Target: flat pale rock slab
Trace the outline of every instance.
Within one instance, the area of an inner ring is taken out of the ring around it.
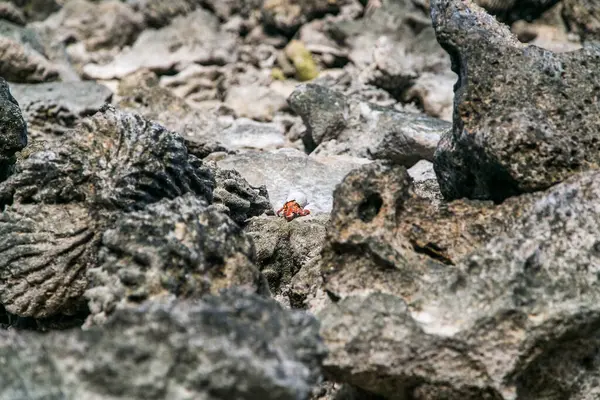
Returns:
[[[290,190],[300,190],[306,194],[309,203],[306,208],[315,214],[320,213],[327,213],[331,211],[333,199],[332,195],[336,185],[352,170],[370,161],[366,159],[346,156],[309,156],[298,150],[287,148],[269,152],[249,152],[233,156],[229,156],[218,162],[219,167],[227,169],[236,169],[253,186],[266,185],[274,210],[280,208],[284,203]]]

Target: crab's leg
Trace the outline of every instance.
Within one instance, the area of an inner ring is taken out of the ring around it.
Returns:
[[[306,216],[310,214],[310,210],[307,210],[303,209],[298,213],[302,216]]]
[[[280,217],[280,215],[284,208],[283,207],[281,208],[276,212],[276,216],[279,217]]]

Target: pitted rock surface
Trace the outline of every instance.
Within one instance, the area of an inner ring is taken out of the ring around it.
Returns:
[[[15,153],[23,149],[27,144],[27,126],[20,109],[18,103],[12,95],[8,83],[2,78],[0,78],[0,173],[0,181],[6,178],[12,168]]]
[[[600,116],[597,98],[600,82],[596,72],[600,66],[600,49],[591,47],[568,53],[556,53],[519,43],[507,28],[470,1],[435,0],[431,2],[432,16],[438,39],[453,60],[453,70],[460,76],[456,87],[453,130],[442,138],[436,152],[434,165],[443,195],[449,200],[465,197],[476,199],[489,199],[499,202],[513,195],[545,189],[583,170],[594,169],[600,160]]]
[[[262,284],[259,272],[254,265],[254,247],[249,237],[242,234],[240,227],[219,211],[190,194],[171,200],[163,200],[149,206],[145,210],[122,215],[114,227],[104,232],[98,258],[98,267],[88,269],[92,287],[85,295],[90,300],[91,322],[100,323],[121,303],[136,303],[170,294],[182,298],[197,298],[209,292],[215,293],[228,286],[246,287],[248,291],[258,292]]]
[[[93,115],[103,107],[112,97],[112,92],[106,87],[94,82],[83,81],[77,82],[44,83],[31,85],[23,84],[12,84],[11,89],[20,106],[28,125],[30,135],[34,138],[41,138],[49,140],[56,139],[55,135],[63,135],[70,129],[74,128],[82,118]]]
[[[384,160],[410,167],[422,159],[433,161],[433,156],[441,135],[451,128],[451,124],[422,114],[398,111],[392,108],[384,107],[347,97],[340,93],[322,86],[309,84],[297,87],[288,100],[295,112],[301,116],[307,128],[304,141],[307,148],[314,148],[315,154],[330,155],[341,154],[377,160]]]
[[[319,382],[321,363],[326,351],[318,335],[318,324],[315,318],[304,313],[285,310],[273,300],[233,290],[217,296],[208,296],[197,302],[182,301],[146,304],[118,311],[102,326],[45,334],[9,330],[0,332],[0,357],[3,361],[0,395],[3,399],[20,399],[109,398],[117,400],[201,399],[212,400],[238,399],[295,400],[308,400],[312,387]]]
[[[544,193],[523,209],[523,213],[502,232],[465,257],[440,280],[415,268],[412,272],[436,283],[403,298],[400,292],[355,294],[344,298],[321,313],[322,333],[331,352],[325,363],[326,369],[339,378],[389,398],[400,392],[418,399],[448,399],[471,398],[509,399],[558,398],[588,398],[588,390],[597,377],[597,364],[585,361],[595,357],[600,314],[597,306],[600,295],[597,283],[598,268],[596,239],[600,226],[597,207],[600,196],[599,173],[594,171],[575,176]]]
[[[583,0],[563,0],[563,15],[572,31],[577,32],[580,36],[581,40],[585,42],[588,41],[600,41],[600,5],[597,1]]]

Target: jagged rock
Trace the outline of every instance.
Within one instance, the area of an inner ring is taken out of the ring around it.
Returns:
[[[11,89],[14,96],[19,103],[28,126],[30,135],[35,138],[53,139],[55,135],[62,135],[68,130],[74,128],[81,119],[94,114],[112,98],[112,92],[103,85],[88,81],[80,82],[67,82],[36,84],[32,85],[24,84],[12,84]]]
[[[200,2],[196,0],[174,0],[167,2],[159,0],[126,0],[126,4],[142,14],[147,25],[153,28],[160,28],[165,26],[172,22],[172,20],[179,16],[185,15],[195,10],[198,6]]]
[[[285,127],[281,124],[273,122],[267,123],[263,122],[259,122],[245,118],[231,119],[220,118],[221,131],[217,135],[213,132],[214,136],[218,137],[220,143],[232,150],[245,149],[268,150],[280,148],[286,144],[285,135]]]
[[[167,295],[175,295],[179,298],[198,298],[209,292],[215,293],[224,287],[243,287],[255,293],[261,289],[261,276],[254,264],[254,248],[250,238],[242,234],[241,228],[214,207],[208,207],[206,203],[190,194],[178,198],[163,200],[151,205],[143,210],[121,216],[114,227],[104,232],[98,259],[98,267],[88,269],[92,287],[86,292],[86,298],[90,300],[91,322],[100,323],[117,307]]]
[[[216,185],[213,195],[213,205],[222,207],[223,211],[233,219],[238,224],[243,225],[249,218],[266,214],[273,214],[273,213],[266,186],[252,187],[241,175],[238,171],[218,168],[214,162],[207,164],[212,170],[215,177]]]
[[[14,4],[22,10],[26,17],[30,21],[38,21],[46,19],[50,15],[60,9],[63,1],[57,0],[10,0],[10,2]]]
[[[157,30],[147,30],[142,32],[132,46],[118,54],[113,61],[103,65],[91,64],[84,66],[83,71],[86,76],[95,79],[109,79],[120,78],[144,68],[159,72],[170,71],[180,71],[194,63],[206,65],[213,64],[222,65],[235,61],[235,40],[234,36],[222,31],[217,17],[204,9],[199,9],[187,15],[176,17],[169,25]]]
[[[583,42],[590,41],[600,41],[600,5],[596,1],[582,0],[563,0],[563,16],[567,22],[571,30],[577,32]]]
[[[595,358],[600,317],[598,279],[599,267],[597,238],[600,232],[598,206],[600,198],[600,173],[593,171],[574,176],[545,193],[540,193],[535,201],[518,207],[521,214],[502,232],[496,232],[486,243],[466,256],[454,267],[447,267],[444,275],[435,276],[414,265],[409,272],[430,283],[407,296],[399,290],[386,292],[365,283],[371,292],[347,296],[321,313],[322,333],[331,353],[325,363],[326,371],[339,379],[390,398],[401,393],[409,399],[481,399],[588,398],[598,374]]]
[[[251,151],[237,155],[230,155],[217,162],[220,168],[237,170],[253,187],[266,186],[273,210],[279,209],[285,202],[290,190],[299,190],[306,194],[308,199],[308,208],[312,214],[327,213],[331,210],[333,190],[348,172],[359,166],[369,162],[369,160],[359,158],[343,156],[332,156],[328,157],[316,156],[308,156],[304,153],[294,149],[281,149],[276,151],[262,152]]]
[[[0,4],[0,18],[7,21],[11,22],[20,26],[26,25],[26,20],[23,12],[19,9],[12,3],[3,0]]]
[[[86,268],[93,263],[95,255],[94,248],[98,238],[92,221],[86,208],[79,204],[47,205],[23,205],[17,204],[5,209],[0,215],[0,300],[7,311],[20,316],[43,318],[62,312],[68,314],[70,308],[75,310],[87,285]]]
[[[442,279],[467,255],[504,232],[534,200],[534,196],[529,195],[507,200],[502,205],[494,206],[492,202],[485,202],[464,200],[438,204],[418,194],[408,173],[403,167],[373,163],[355,170],[348,174],[334,192],[334,203],[321,263],[325,280],[325,289],[334,298],[343,298],[355,293],[378,291],[411,297],[423,287],[436,291],[433,279]]]
[[[2,78],[0,78],[0,125],[2,128],[0,131],[0,181],[6,178],[9,173],[14,162],[14,154],[27,146],[27,125],[23,117],[18,103],[12,95],[8,83]]]
[[[600,84],[596,71],[600,66],[600,49],[591,47],[568,53],[555,53],[535,47],[522,45],[509,30],[480,8],[470,2],[446,1],[431,1],[433,19],[438,39],[453,59],[453,69],[460,77],[456,89],[453,130],[442,137],[436,152],[434,164],[442,192],[446,199],[462,198],[491,199],[498,202],[515,194],[543,190],[580,171],[594,168],[600,159],[599,106],[596,97]]]
[[[423,198],[429,199],[434,205],[439,205],[444,200],[440,190],[432,163],[426,160],[422,160],[406,171],[413,180],[415,194]]]
[[[50,17],[42,23],[36,24],[37,29],[49,32],[55,42],[71,44],[81,42],[87,52],[91,52],[103,49],[120,48],[133,43],[145,26],[142,16],[134,11],[127,5],[117,0],[110,0],[96,3],[85,0],[72,0],[65,3],[61,10]]]
[[[225,81],[226,77],[224,68],[219,66],[207,66],[192,64],[174,76],[164,76],[160,78],[160,85],[173,91],[175,95],[185,99],[189,103],[193,105],[200,105],[204,102],[208,101],[223,100],[225,96]]]
[[[510,25],[514,22],[521,19],[531,21],[541,16],[544,12],[552,7],[561,0],[474,0],[477,4],[485,8],[489,13],[494,15],[500,20]]]
[[[11,82],[28,83],[36,83],[57,80],[59,75],[58,71],[52,63],[28,44],[19,42],[3,36],[0,39],[0,54],[2,55],[0,63],[0,76]]]
[[[0,204],[23,203],[61,203],[75,201],[84,201],[91,205],[105,209],[128,210],[138,209],[165,198],[174,198],[190,192],[211,202],[214,178],[209,170],[195,157],[188,155],[183,138],[155,123],[150,122],[135,114],[129,114],[106,104],[94,117],[82,121],[79,127],[62,141],[31,154],[18,165],[14,175],[0,184]]]
[[[316,17],[330,13],[334,13],[339,11],[339,5],[340,1],[320,0],[267,0],[263,2],[262,11],[263,22],[267,28],[274,29],[283,33],[288,36],[292,36],[300,27],[304,23]]]
[[[452,104],[452,88],[454,80],[446,78],[451,62],[436,40],[427,8],[426,2],[406,0],[369,1],[369,3],[377,3],[378,7],[372,7],[362,19],[341,19],[330,23],[324,28],[325,34],[336,42],[349,48],[348,58],[361,72],[352,78],[360,85],[374,86],[384,89],[397,101],[404,103],[415,102],[430,115],[436,117],[449,118],[448,106]],[[438,77],[435,95],[424,90],[431,78],[431,74]],[[413,89],[417,85],[419,90]]]
[[[237,291],[228,291],[219,296],[208,296],[198,302],[152,303],[117,311],[103,326],[44,334],[6,330],[0,332],[0,351],[3,373],[0,379],[0,397],[7,399],[111,398],[117,400],[134,399],[155,400],[167,398],[177,400],[193,398],[211,400],[263,398],[269,400],[308,400],[312,387],[319,381],[321,363],[326,351],[318,335],[318,324],[314,318],[304,313],[285,310],[273,300]]]
[[[324,155],[343,154],[372,159],[386,160],[410,167],[423,158],[432,161],[435,150],[441,135],[451,128],[451,124],[422,114],[402,112],[346,97],[340,93],[318,85],[308,84],[297,87],[288,100],[294,111],[302,117],[307,129],[304,143],[309,149],[316,147],[315,153]]]
[[[328,220],[328,215],[322,215],[312,218],[300,218],[288,223],[285,219],[276,217],[262,218],[252,218],[244,230],[253,240],[256,247],[257,264],[268,281],[271,292],[277,295],[285,292],[292,279],[302,267],[306,265],[319,256],[325,237],[325,227]]]

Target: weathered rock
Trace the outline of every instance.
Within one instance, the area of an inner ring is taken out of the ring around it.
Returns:
[[[79,42],[83,43],[85,49],[90,52],[102,49],[121,48],[134,42],[138,35],[145,27],[143,17],[135,12],[127,5],[117,0],[112,0],[94,3],[86,0],[72,0],[67,2],[61,10],[50,17],[40,24],[36,24],[37,29],[49,31],[54,41],[69,44]]]
[[[234,110],[236,116],[248,118],[260,121],[272,121],[276,112],[287,109],[288,105],[284,96],[267,87],[253,84],[254,85],[247,85],[233,86],[228,90],[225,102],[230,108]]]
[[[459,198],[491,199],[498,202],[515,194],[543,190],[582,170],[594,168],[600,160],[599,107],[596,97],[600,84],[596,72],[600,66],[600,49],[589,47],[575,52],[555,53],[532,46],[521,45],[509,30],[480,8],[470,2],[446,1],[431,1],[432,15],[438,39],[453,59],[453,70],[460,76],[456,91],[453,130],[442,137],[436,152],[434,164],[442,192],[447,200]]]
[[[3,373],[1,377],[0,397],[7,399],[111,398],[116,400],[135,399],[155,400],[167,398],[181,400],[193,398],[211,400],[263,398],[269,400],[307,400],[313,387],[320,379],[320,366],[326,350],[318,336],[318,325],[315,319],[307,314],[285,310],[273,300],[237,291],[228,291],[219,296],[209,296],[198,302],[153,303],[118,311],[102,327],[45,334],[10,330],[0,332],[0,351]]]
[[[415,194],[423,198],[429,199],[434,205],[439,205],[444,200],[440,190],[432,163],[428,161],[422,160],[406,171],[413,180]]]
[[[263,22],[268,28],[277,30],[288,36],[292,36],[300,27],[304,23],[314,18],[329,13],[334,13],[338,11],[340,1],[320,0],[267,0],[263,2],[262,11]]]
[[[529,21],[531,21],[539,17],[547,10],[560,1],[561,0],[476,0],[475,2],[486,9],[489,13],[494,15],[500,20],[508,24],[511,24],[516,21],[522,19]]]
[[[23,117],[18,103],[12,95],[8,83],[2,78],[0,78],[0,177],[0,181],[6,178],[10,171],[10,169],[14,162],[14,157],[15,153],[24,148],[27,144],[27,125]]]
[[[56,80],[59,75],[57,69],[41,54],[32,48],[29,44],[19,42],[4,36],[0,38],[0,76],[11,82],[28,83],[36,83]]]
[[[142,14],[147,25],[153,28],[160,28],[165,26],[172,22],[173,19],[179,16],[185,15],[191,12],[197,8],[200,2],[196,0],[175,0],[167,2],[156,0],[126,0],[126,3],[134,9]]]
[[[272,122],[268,123],[254,121],[246,118],[230,119],[220,118],[221,131],[217,133],[213,131],[213,138],[216,139],[225,146],[230,149],[236,150],[241,149],[271,150],[283,147],[286,143],[285,134],[285,127],[281,124]]]
[[[199,9],[187,15],[176,17],[169,26],[156,30],[147,30],[141,33],[133,45],[120,53],[114,60],[104,65],[89,64],[83,67],[84,74],[91,78],[98,79],[106,79],[121,78],[129,74],[144,68],[159,72],[172,71],[180,71],[189,65],[196,63],[205,65],[214,64],[221,65],[235,61],[235,38],[231,35],[221,31],[218,18],[204,9]]]
[[[372,159],[386,160],[410,167],[423,158],[432,161],[440,136],[451,128],[451,124],[422,114],[402,112],[353,99],[324,87],[312,84],[297,87],[288,100],[294,111],[300,115],[308,129],[304,141],[308,148],[316,146],[315,154],[343,154]]]
[[[135,210],[165,198],[171,199],[190,192],[211,202],[214,179],[210,171],[195,157],[188,155],[183,138],[155,123],[149,122],[138,115],[126,113],[106,105],[93,117],[82,121],[77,129],[66,136],[65,140],[31,154],[18,165],[14,175],[0,184],[0,204],[23,203],[62,203],[76,201],[85,201],[93,207],[111,210]]]
[[[81,205],[17,205],[5,209],[0,215],[0,300],[7,311],[20,316],[42,318],[61,313],[69,314],[69,308],[75,309],[87,285],[86,270],[94,261],[95,254],[94,247],[98,239],[93,222],[86,208]]]
[[[215,177],[216,185],[213,194],[213,204],[219,207],[237,223],[241,225],[245,224],[249,218],[266,214],[273,214],[273,212],[266,187],[264,185],[259,187],[253,187],[244,179],[240,173],[234,170],[221,169],[216,167],[216,163],[208,163]]]
[[[258,292],[262,285],[260,273],[254,265],[254,248],[250,239],[241,233],[241,228],[226,216],[193,195],[188,194],[172,200],[168,199],[151,205],[144,210],[123,215],[118,220],[115,227],[104,232],[98,259],[98,267],[88,269],[92,287],[86,293],[86,298],[90,300],[91,322],[100,323],[117,307],[174,294],[179,298],[198,298],[207,293],[215,293],[226,287],[244,287],[247,291]]]
[[[600,41],[600,4],[594,1],[584,0],[563,0],[563,16],[567,22],[571,30],[578,33],[582,41]]]
[[[266,185],[272,206],[275,211],[284,204],[290,190],[298,189],[308,196],[308,208],[313,214],[328,213],[331,209],[333,190],[348,172],[359,166],[369,162],[369,160],[351,157],[341,156],[322,157],[318,156],[309,156],[295,149],[281,149],[276,151],[264,152],[249,152],[237,155],[230,155],[217,162],[220,168],[237,170],[251,185],[257,187]]]
[[[225,96],[225,72],[223,67],[217,66],[206,66],[193,64],[173,76],[162,76],[160,80],[160,85],[173,91],[174,94],[184,99],[192,105],[201,104],[206,101],[223,100]]]
[[[20,26],[26,25],[26,21],[23,12],[19,9],[12,3],[3,0],[0,4],[0,18],[7,21],[11,22]]]
[[[389,398],[397,398],[398,393],[413,399],[481,399],[588,398],[598,374],[595,358],[600,317],[598,279],[599,268],[597,238],[600,231],[598,207],[600,196],[599,173],[594,171],[575,176],[540,195],[536,201],[521,209],[521,215],[502,232],[497,233],[481,247],[465,257],[440,280],[413,265],[411,272],[433,283],[403,298],[400,292],[378,292],[373,286],[370,294],[347,296],[320,314],[323,335],[331,353],[325,364],[328,372],[338,378]]]
[[[492,202],[458,201],[446,204],[437,204],[419,194],[413,186],[412,179],[403,167],[372,163],[355,170],[348,174],[334,192],[334,203],[321,265],[325,281],[325,288],[333,298],[344,298],[355,293],[380,291],[409,298],[424,287],[435,291],[435,280],[444,278],[462,258],[504,232],[524,211],[535,198],[529,195],[508,200],[500,206],[494,206]]]
[[[57,11],[61,8],[62,1],[58,0],[9,0],[14,4],[22,10],[26,17],[30,21],[37,21],[46,19],[48,16]]]
[[[288,223],[285,219],[276,217],[264,218],[252,218],[244,230],[253,240],[256,248],[257,264],[268,281],[271,292],[277,295],[281,294],[286,295],[287,287],[299,270],[319,256],[325,237],[325,226],[328,221],[328,215],[319,215],[321,216],[296,219]]]
[[[112,98],[112,92],[106,87],[95,82],[84,81],[80,82],[69,82],[34,84],[12,84],[11,89],[14,96],[20,104],[24,117],[27,122],[30,135],[35,138],[53,139],[57,135],[62,135],[68,130],[74,127],[82,118],[93,115]]]

